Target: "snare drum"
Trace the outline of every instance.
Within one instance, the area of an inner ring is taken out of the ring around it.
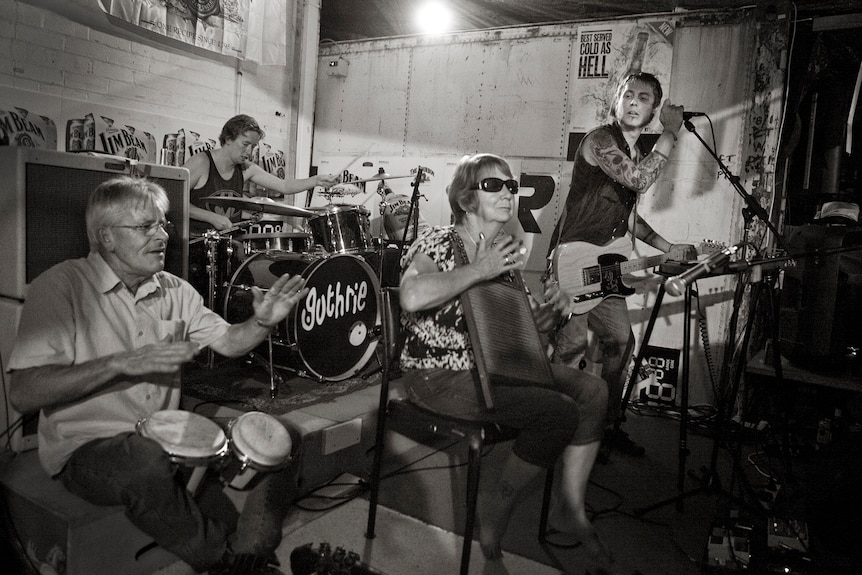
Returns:
[[[361,206],[355,205],[333,205],[310,209],[320,214],[308,218],[308,226],[316,244],[330,253],[356,253],[372,249],[372,236],[370,230],[369,210]]]
[[[311,243],[311,234],[297,233],[250,233],[236,236],[236,240],[242,244],[244,259],[259,251],[275,250],[298,253],[302,253],[310,251]]]
[[[226,289],[224,316],[231,323],[243,322],[253,315],[251,286],[267,289],[283,274],[300,275],[305,278],[309,293],[272,332],[273,364],[296,371],[300,376],[336,381],[351,377],[361,370],[372,356],[378,339],[373,333],[380,322],[378,303],[379,283],[374,272],[362,258],[347,254],[320,257],[316,255],[269,251],[256,253],[242,263]],[[264,341],[261,352],[265,356],[269,355]]]
[[[227,436],[232,457],[227,458],[220,471],[222,482],[229,487],[240,490],[252,487],[258,472],[271,472],[281,469],[289,462],[292,446],[292,440],[285,426],[277,418],[262,412],[247,412],[231,421],[228,426]]]
[[[136,426],[137,434],[155,440],[169,456],[172,462],[188,467],[194,468],[190,479],[187,484],[187,488],[191,493],[195,492],[208,467],[224,458],[228,451],[228,442],[224,432],[219,425],[203,416],[184,410],[162,410],[154,413],[150,416],[139,421]]]

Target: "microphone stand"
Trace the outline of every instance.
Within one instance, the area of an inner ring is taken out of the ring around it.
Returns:
[[[780,248],[787,249],[783,238],[770,220],[769,215],[756,199],[749,193],[745,189],[740,182],[740,178],[732,173],[726,165],[711,147],[702,138],[690,120],[684,120],[685,128],[694,135],[715,160],[721,172],[745,202],[749,213],[759,218],[773,234]],[[748,214],[743,209],[743,214],[747,224],[749,221]]]
[[[735,352],[736,324],[745,294],[745,285],[738,275],[732,316],[725,349],[725,357],[719,382],[719,395],[732,383],[732,394],[736,395],[742,374],[742,368],[747,362],[747,352],[753,323],[764,282],[758,267],[755,282],[753,277],[749,312],[743,328],[743,342],[738,357]],[[685,429],[680,430],[680,463],[678,471],[678,491],[676,496],[636,510],[634,515],[639,516],[675,501],[677,511],[682,511],[685,497],[702,492],[710,492],[714,489],[721,490],[716,469],[719,447],[723,439],[725,425],[723,420],[731,412],[736,397],[725,398],[720,396],[717,400],[718,408],[715,423],[715,434],[710,469],[703,468],[704,476],[699,487],[688,491],[684,491],[684,461],[689,452],[685,443]],[[752,195],[747,192],[740,182],[740,178],[734,175],[713,149],[704,141],[690,120],[686,119],[683,123],[688,131],[692,133],[715,160],[721,172],[747,204],[742,213],[745,223],[743,241],[740,245],[747,245],[749,229],[753,216],[759,218],[773,234],[780,248],[786,249],[784,240],[770,219],[768,213]],[[772,305],[772,320],[773,348],[775,357],[779,357],[779,350],[777,306],[774,290],[775,278],[770,276],[771,283],[767,287]],[[690,286],[686,286],[686,310],[684,327],[688,328],[690,320]],[[687,411],[687,369],[685,369],[683,387],[683,409]],[[732,263],[727,266],[727,273],[736,273],[745,269],[733,269]],[[687,424],[687,412],[681,415],[681,428]],[[734,476],[737,470],[736,459],[734,459]],[[688,335],[687,328],[684,336],[687,345]],[[780,375],[780,365],[775,374]],[[685,358],[687,367],[689,358]]]

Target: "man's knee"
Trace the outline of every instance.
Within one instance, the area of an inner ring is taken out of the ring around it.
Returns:
[[[153,440],[132,433],[125,440],[125,447],[129,456],[128,461],[130,471],[135,469],[138,473],[131,473],[135,480],[145,484],[153,481],[158,482],[172,479],[176,472],[176,467],[159,443]]]

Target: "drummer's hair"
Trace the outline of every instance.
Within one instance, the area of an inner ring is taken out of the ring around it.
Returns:
[[[447,188],[447,193],[453,217],[455,223],[461,223],[468,212],[475,212],[478,207],[477,188],[481,174],[497,168],[511,178],[512,174],[510,166],[505,159],[498,155],[487,153],[481,153],[473,155],[466,155],[462,157],[453,174],[452,180]]]
[[[218,140],[222,146],[228,141],[234,140],[249,131],[259,134],[261,140],[265,135],[265,133],[254,118],[245,114],[239,114],[229,119],[224,125]]]
[[[114,177],[99,184],[91,194],[89,198],[86,210],[86,226],[91,252],[98,252],[101,245],[99,238],[99,230],[114,224],[128,211],[136,209],[147,209],[153,205],[164,214],[168,214],[169,202],[167,194],[163,187],[156,182],[147,178],[123,175]]]

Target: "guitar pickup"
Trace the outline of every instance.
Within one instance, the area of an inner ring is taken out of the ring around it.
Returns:
[[[599,283],[602,281],[602,273],[601,266],[591,266],[583,269],[583,285],[587,285]]]

